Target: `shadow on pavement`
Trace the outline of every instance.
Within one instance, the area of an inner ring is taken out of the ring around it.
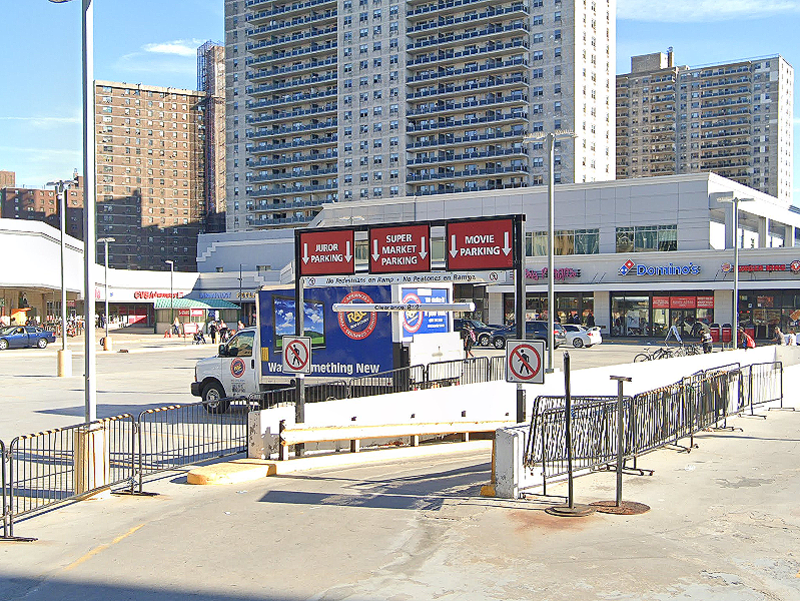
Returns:
[[[51,601],[98,601],[121,600],[152,601],[277,601],[300,601],[300,597],[292,597],[268,591],[264,591],[256,597],[249,595],[217,593],[205,593],[196,591],[178,590],[169,587],[151,588],[83,582],[73,582],[57,579],[46,580],[42,581],[24,577],[5,576],[0,577],[0,588],[3,592],[2,598],[9,601],[25,600],[30,601],[46,600]]]
[[[347,489],[363,491],[355,494],[342,493],[330,494],[296,491],[269,491],[259,501],[266,503],[305,505],[326,505],[386,509],[439,510],[447,499],[479,497],[481,486],[487,483],[490,477],[490,464],[485,463],[477,465],[451,470],[381,481],[354,480],[342,486]],[[312,475],[299,477],[288,476],[284,478],[299,480],[316,480]]]

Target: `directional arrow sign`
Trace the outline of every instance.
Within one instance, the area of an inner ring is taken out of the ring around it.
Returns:
[[[511,219],[499,219],[449,223],[446,229],[447,251],[447,270],[469,270],[510,269],[514,266],[513,237],[513,223]]]
[[[304,232],[300,234],[300,262],[298,266],[300,276],[327,275],[345,275],[354,274],[355,270],[354,253],[354,230],[333,230],[332,231]]]
[[[430,229],[428,225],[402,225],[400,226],[374,228],[370,229],[370,273],[426,272],[430,270]]]

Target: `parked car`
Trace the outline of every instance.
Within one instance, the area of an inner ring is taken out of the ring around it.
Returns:
[[[461,319],[457,318],[453,320],[454,327],[454,331],[460,332],[466,322],[471,324],[476,337],[476,343],[481,346],[489,346],[492,339],[492,332],[502,327],[503,326],[486,324],[479,320],[471,319]]]
[[[590,328],[585,328],[584,326],[573,324],[564,324],[563,327],[565,329],[567,338],[567,344],[571,344],[574,348],[589,347],[602,343],[602,338],[600,329],[596,327]]]
[[[542,340],[547,341],[547,326],[548,324],[546,320],[536,320],[526,322],[526,339],[533,340]],[[507,340],[516,338],[516,330],[515,326],[509,326],[496,330],[492,333],[491,344],[497,349],[504,349]],[[554,323],[554,348],[557,348],[567,342],[567,337],[564,328],[561,324]]]
[[[56,338],[54,333],[38,327],[28,326],[9,326],[0,330],[0,350],[11,348],[36,347],[43,349],[47,347],[48,343],[54,343]]]

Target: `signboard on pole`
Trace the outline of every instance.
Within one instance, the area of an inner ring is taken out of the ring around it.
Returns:
[[[285,373],[306,374],[311,373],[311,337],[283,336],[282,341],[283,371]]]
[[[323,230],[315,232],[300,232],[299,237],[299,276],[330,275],[346,275],[355,273],[354,245],[354,230]]]
[[[508,341],[506,347],[505,376],[506,382],[517,383],[544,384],[545,368],[545,340],[531,340],[529,341]]]
[[[453,271],[470,269],[477,270],[510,269],[514,267],[513,219],[496,219],[494,220],[479,220],[448,223],[446,229],[446,247],[447,269]]]
[[[369,233],[370,265],[370,273],[392,273],[425,272],[430,270],[430,227],[426,225],[415,225],[407,224],[393,227],[370,228]]]

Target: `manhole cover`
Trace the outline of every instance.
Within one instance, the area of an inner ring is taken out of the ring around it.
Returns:
[[[544,510],[547,513],[559,517],[585,517],[594,513],[595,512],[595,508],[588,505],[575,504],[572,508],[567,504],[550,507]]]
[[[619,507],[617,506],[615,501],[599,501],[589,504],[597,510],[597,512],[609,514],[622,515],[637,515],[645,513],[650,510],[650,507],[641,503],[629,501],[622,501]]]

